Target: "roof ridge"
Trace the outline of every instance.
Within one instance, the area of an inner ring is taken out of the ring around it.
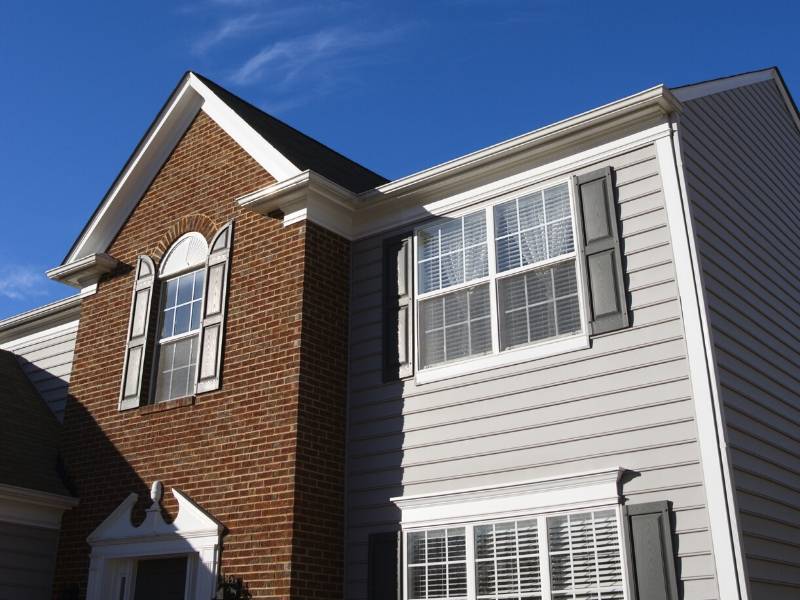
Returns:
[[[194,75],[205,84],[210,86],[215,93],[221,92],[231,97],[251,109],[256,111],[276,124],[291,131],[291,132],[320,147],[346,161],[355,167],[371,175],[385,183],[389,181],[387,178],[343,154],[311,136],[244,99],[240,96],[198,72],[190,70],[188,72]]]

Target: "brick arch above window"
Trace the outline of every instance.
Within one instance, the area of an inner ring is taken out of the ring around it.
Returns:
[[[209,217],[202,214],[195,214],[182,217],[169,226],[154,245],[152,249],[148,254],[158,265],[167,251],[180,237],[187,233],[194,232],[200,232],[209,243],[221,226]]]

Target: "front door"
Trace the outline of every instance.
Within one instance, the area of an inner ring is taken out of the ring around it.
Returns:
[[[151,559],[144,559],[137,561],[134,594],[134,600],[185,600],[187,557],[177,557],[175,558]]]

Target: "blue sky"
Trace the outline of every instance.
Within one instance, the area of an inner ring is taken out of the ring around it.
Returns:
[[[0,101],[0,204],[3,226],[0,238],[0,319],[71,294],[73,289],[46,280],[43,271],[58,264],[185,69],[194,69],[390,179],[402,176],[662,82],[677,85],[774,65],[780,66],[791,91],[800,98],[800,55],[796,47],[800,2],[757,2],[542,0],[438,0],[394,2],[355,0],[338,1],[229,0],[106,2],[31,2],[5,2],[0,27],[0,64],[3,80]]]

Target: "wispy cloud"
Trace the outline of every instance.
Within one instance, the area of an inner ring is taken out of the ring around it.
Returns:
[[[343,58],[352,60],[355,52],[393,42],[401,36],[404,28],[396,27],[371,32],[355,31],[339,27],[325,29],[312,34],[277,41],[263,48],[252,56],[233,72],[231,79],[234,83],[244,85],[258,82],[268,73],[277,84],[285,86],[309,74],[312,69],[323,65],[336,68],[336,62]]]
[[[5,266],[0,268],[0,297],[4,297],[12,300],[18,300],[46,294],[45,287],[47,283],[46,277],[40,270],[25,266]]]

